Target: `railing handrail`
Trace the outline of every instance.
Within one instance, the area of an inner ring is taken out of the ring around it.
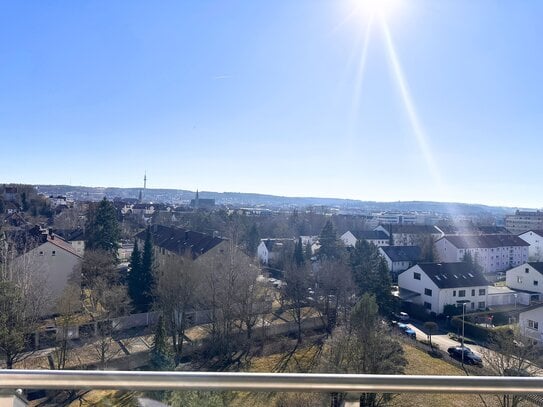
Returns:
[[[460,376],[383,375],[319,374],[285,373],[243,373],[187,372],[109,371],[88,371],[66,370],[62,371],[34,370],[0,370],[0,389],[107,389],[130,390],[215,390],[281,392],[356,392],[401,393],[413,392],[422,393],[525,394],[534,393],[543,394],[543,377]]]

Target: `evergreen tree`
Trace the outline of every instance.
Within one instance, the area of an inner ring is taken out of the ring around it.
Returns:
[[[304,253],[305,257],[307,261],[311,261],[312,256],[313,258],[312,246],[310,241],[308,241],[305,248]]]
[[[247,251],[250,257],[252,257],[256,255],[257,250],[260,240],[259,232],[256,223],[253,223],[246,236],[246,245]]]
[[[298,267],[304,264],[306,262],[305,261],[302,242],[301,238],[299,238],[295,245],[293,256],[293,259],[295,263]]]
[[[353,277],[359,295],[368,294],[374,295],[376,299],[382,314],[387,315],[393,311],[393,299],[391,291],[391,278],[386,262],[380,254],[376,246],[364,240],[358,240],[353,251],[352,250],[350,259]]]
[[[173,364],[169,350],[169,347],[167,341],[167,334],[164,321],[162,315],[160,315],[158,321],[155,332],[153,346],[151,352],[150,359],[150,363],[152,370],[159,371],[173,370]]]
[[[341,258],[343,253],[341,244],[331,220],[328,220],[323,228],[319,237],[320,248],[318,250],[317,254],[320,259],[329,259],[327,260],[337,259]]]
[[[27,212],[29,208],[28,202],[27,200],[27,196],[26,192],[22,192],[21,197],[21,202],[22,210],[23,212]]]
[[[86,247],[91,250],[102,250],[110,253],[117,260],[121,230],[120,229],[117,218],[117,213],[113,204],[104,198],[99,204],[97,208],[89,208],[85,233],[87,238]]]
[[[141,261],[140,286],[141,288],[140,303],[137,305],[140,311],[144,312],[148,311],[153,301],[154,275],[154,257],[152,239],[151,231],[148,226],[146,233],[146,236]]]
[[[142,299],[141,298],[142,289],[141,282],[141,273],[142,269],[141,260],[141,254],[136,241],[135,241],[133,250],[130,261],[130,271],[128,275],[128,293],[132,301],[132,303],[136,305],[141,303]]]

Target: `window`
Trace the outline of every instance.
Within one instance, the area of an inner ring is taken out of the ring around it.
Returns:
[[[44,254],[44,252],[43,251],[39,251],[39,255],[43,256]]]
[[[475,303],[473,302],[471,302],[471,309],[474,310],[475,308]]]
[[[461,297],[465,297],[466,293],[465,290],[459,290],[458,292],[458,296]]]
[[[480,309],[484,309],[485,307],[485,303],[484,301],[480,301],[479,303],[478,301],[478,308]]]
[[[421,274],[417,272],[414,272],[414,279],[417,280],[421,280]]]
[[[56,251],[54,249],[52,252],[52,256],[55,256],[56,255]]]
[[[518,284],[522,283],[522,277],[521,276],[517,276],[517,283],[520,283]]]
[[[479,293],[480,297],[481,295],[485,295],[486,291],[485,289],[479,289]]]
[[[427,309],[431,310],[432,306],[431,308],[431,303],[425,302],[424,303],[424,307]]]
[[[475,289],[472,289],[471,292],[471,296],[475,296]]]
[[[432,290],[430,289],[425,288],[425,295],[430,296],[432,296]]]
[[[534,286],[538,286],[538,280],[534,280],[533,283]]]
[[[538,322],[536,321],[528,320],[528,328],[536,330],[538,330]]]
[[[529,273],[529,268],[525,268],[525,273]]]

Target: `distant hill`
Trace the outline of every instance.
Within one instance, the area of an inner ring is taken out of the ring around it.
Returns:
[[[248,206],[259,205],[278,208],[287,207],[325,206],[348,210],[373,211],[418,211],[442,213],[478,214],[489,213],[497,215],[503,215],[514,212],[515,208],[489,206],[480,204],[449,203],[425,201],[385,202],[365,201],[335,198],[303,197],[290,197],[250,193],[199,191],[200,198],[208,198],[215,199],[218,205]],[[39,191],[47,195],[67,195],[79,200],[101,200],[105,195],[108,199],[121,198],[138,198],[140,188],[93,187],[60,185],[36,185]],[[145,200],[150,202],[177,203],[186,203],[195,197],[195,191],[170,189],[146,189]]]

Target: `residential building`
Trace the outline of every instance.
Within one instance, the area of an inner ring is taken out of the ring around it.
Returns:
[[[445,305],[456,305],[466,302],[466,311],[473,311],[477,309],[485,309],[487,305],[487,295],[489,284],[481,272],[469,267],[466,263],[419,263],[398,275],[398,283],[401,299],[424,306],[430,313],[443,314]]]
[[[388,267],[394,279],[401,272],[408,269],[421,260],[421,249],[417,246],[385,246],[379,248],[379,251],[384,258],[388,265]]]
[[[259,260],[262,264],[268,265],[272,261],[277,260],[281,252],[286,244],[294,245],[296,239],[288,238],[271,238],[269,239],[262,239],[257,249],[257,256]]]
[[[507,215],[505,219],[505,226],[510,232],[514,234],[518,234],[523,233],[530,230],[543,230],[543,212],[539,211],[519,211],[518,209],[514,215]]]
[[[447,263],[463,261],[466,254],[469,253],[474,261],[480,265],[485,274],[501,272],[524,263],[528,260],[528,250],[529,244],[515,235],[447,235],[436,241],[435,246],[440,261]]]
[[[519,327],[521,335],[525,337],[536,341],[540,344],[543,344],[543,306],[541,306],[536,308],[519,313]]]
[[[163,226],[154,224],[150,228],[156,258],[160,261],[161,258],[177,255],[178,256],[189,256],[194,260],[209,252],[219,252],[224,251],[228,241],[224,239],[201,233],[180,228]],[[136,239],[138,247],[142,248],[146,237],[146,229],[136,235]]]
[[[488,291],[487,299],[487,303],[488,307],[508,305],[514,305],[515,307],[526,306],[530,305],[534,299],[532,293],[514,290],[508,287],[500,286],[489,286]],[[536,297],[540,297],[537,294]]]
[[[76,253],[80,256],[83,256],[85,251],[85,241],[84,230],[81,228],[74,229],[58,229],[54,230],[55,233],[71,244]]]
[[[30,232],[36,236],[23,245],[24,251],[13,260],[13,266],[15,270],[24,268],[29,271],[38,278],[43,278],[43,291],[50,301],[47,308],[43,310],[45,315],[53,312],[56,302],[62,294],[71,276],[81,264],[82,257],[76,253],[72,246],[59,236],[51,232],[43,231],[38,235],[32,231]]]
[[[424,244],[425,240],[431,237],[433,241],[438,239],[444,235],[439,229],[432,225],[380,225],[373,230],[378,231],[382,231],[388,235],[390,239],[392,235],[391,245],[398,246],[421,246]]]
[[[526,292],[543,294],[543,262],[528,262],[513,268],[506,272],[506,286],[512,289]],[[538,300],[540,296],[534,296],[532,300]]]
[[[375,230],[371,231],[348,231],[343,234],[340,238],[347,247],[354,247],[357,241],[364,240],[368,242],[373,244],[378,247],[387,246],[389,245],[389,237],[386,233],[381,230]]]
[[[528,260],[532,262],[536,262],[543,261],[543,230],[530,230],[520,234],[518,237],[530,244],[528,251]]]

